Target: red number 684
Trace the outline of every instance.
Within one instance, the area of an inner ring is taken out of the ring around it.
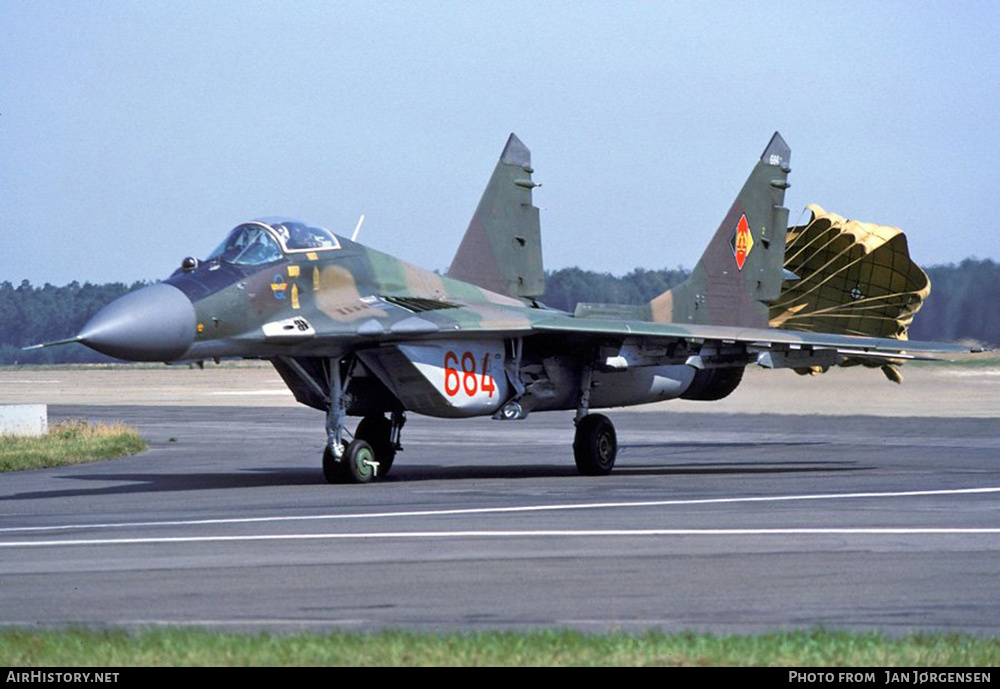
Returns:
[[[474,355],[469,351],[462,352],[461,359],[454,351],[448,350],[444,357],[444,367],[445,371],[444,388],[446,395],[453,398],[462,390],[468,397],[474,397],[479,391],[487,393],[491,399],[496,389],[493,377],[487,374],[489,363],[490,354],[486,353],[483,359],[480,375],[477,379],[476,361]]]

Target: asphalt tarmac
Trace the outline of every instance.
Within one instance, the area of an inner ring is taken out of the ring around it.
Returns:
[[[388,478],[371,485],[327,485],[321,476],[322,414],[300,407],[56,406],[49,416],[123,421],[137,426],[150,441],[150,451],[124,460],[0,476],[0,625],[21,627],[198,625],[231,630],[409,629],[470,631],[559,627],[586,631],[631,630],[746,632],[818,627],[902,633],[940,629],[984,634],[1000,633],[1000,423],[996,418],[839,416],[650,411],[607,413],[617,426],[621,453],[612,476],[581,478],[573,467],[571,414],[538,414],[523,422],[447,421],[412,416],[404,431],[404,448]]]

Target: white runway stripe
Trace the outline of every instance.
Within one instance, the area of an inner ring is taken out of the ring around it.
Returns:
[[[689,506],[822,500],[839,500],[985,494],[1000,493],[1000,487],[884,492],[868,492],[725,498],[616,502],[556,504],[504,507],[468,508],[387,512],[233,518],[163,521],[76,524],[0,528],[0,533],[15,533],[69,530],[213,525],[368,519],[410,518],[443,516],[522,513],[676,506]]]
[[[780,535],[803,536],[869,536],[932,535],[1000,535],[1000,528],[901,528],[889,527],[885,528],[777,528],[755,529],[657,529],[607,530],[443,531],[403,532],[250,535],[92,539],[0,542],[0,548],[74,546],[181,544],[198,543],[222,543],[262,541],[363,540],[408,539],[480,539],[554,537],[580,538],[629,537],[730,536],[767,536]]]

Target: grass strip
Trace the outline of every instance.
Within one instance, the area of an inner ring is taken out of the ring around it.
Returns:
[[[139,632],[71,630],[61,631],[9,630],[0,632],[0,664],[13,667],[60,666],[134,667],[139,666],[678,666],[887,667],[993,667],[1000,661],[1000,640],[947,633],[892,637],[877,633],[832,632],[823,630],[784,632],[749,636],[684,633],[609,634],[591,635],[572,631],[502,632],[439,635],[397,631],[373,633],[277,634],[233,634],[199,630],[160,629]]]
[[[136,430],[122,424],[90,424],[85,421],[72,420],[55,424],[50,427],[47,434],[40,437],[0,435],[0,472],[5,472],[37,469],[117,458],[146,450],[147,445]]]

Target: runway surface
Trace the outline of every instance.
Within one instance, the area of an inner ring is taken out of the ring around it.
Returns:
[[[387,480],[371,485],[327,485],[321,476],[322,414],[303,408],[100,406],[50,408],[50,416],[124,421],[137,426],[152,443],[148,453],[112,462],[0,476],[0,624],[8,626],[94,626],[202,625],[237,630],[366,629],[474,630],[568,627],[589,631],[657,629],[747,632],[820,626],[895,633],[942,629],[992,635],[1000,631],[1000,431],[996,418],[753,415],[720,413],[612,412],[621,447],[617,468],[609,478],[581,478],[573,467],[571,414],[539,414],[523,422],[445,421],[412,417],[404,430],[405,448]]]

